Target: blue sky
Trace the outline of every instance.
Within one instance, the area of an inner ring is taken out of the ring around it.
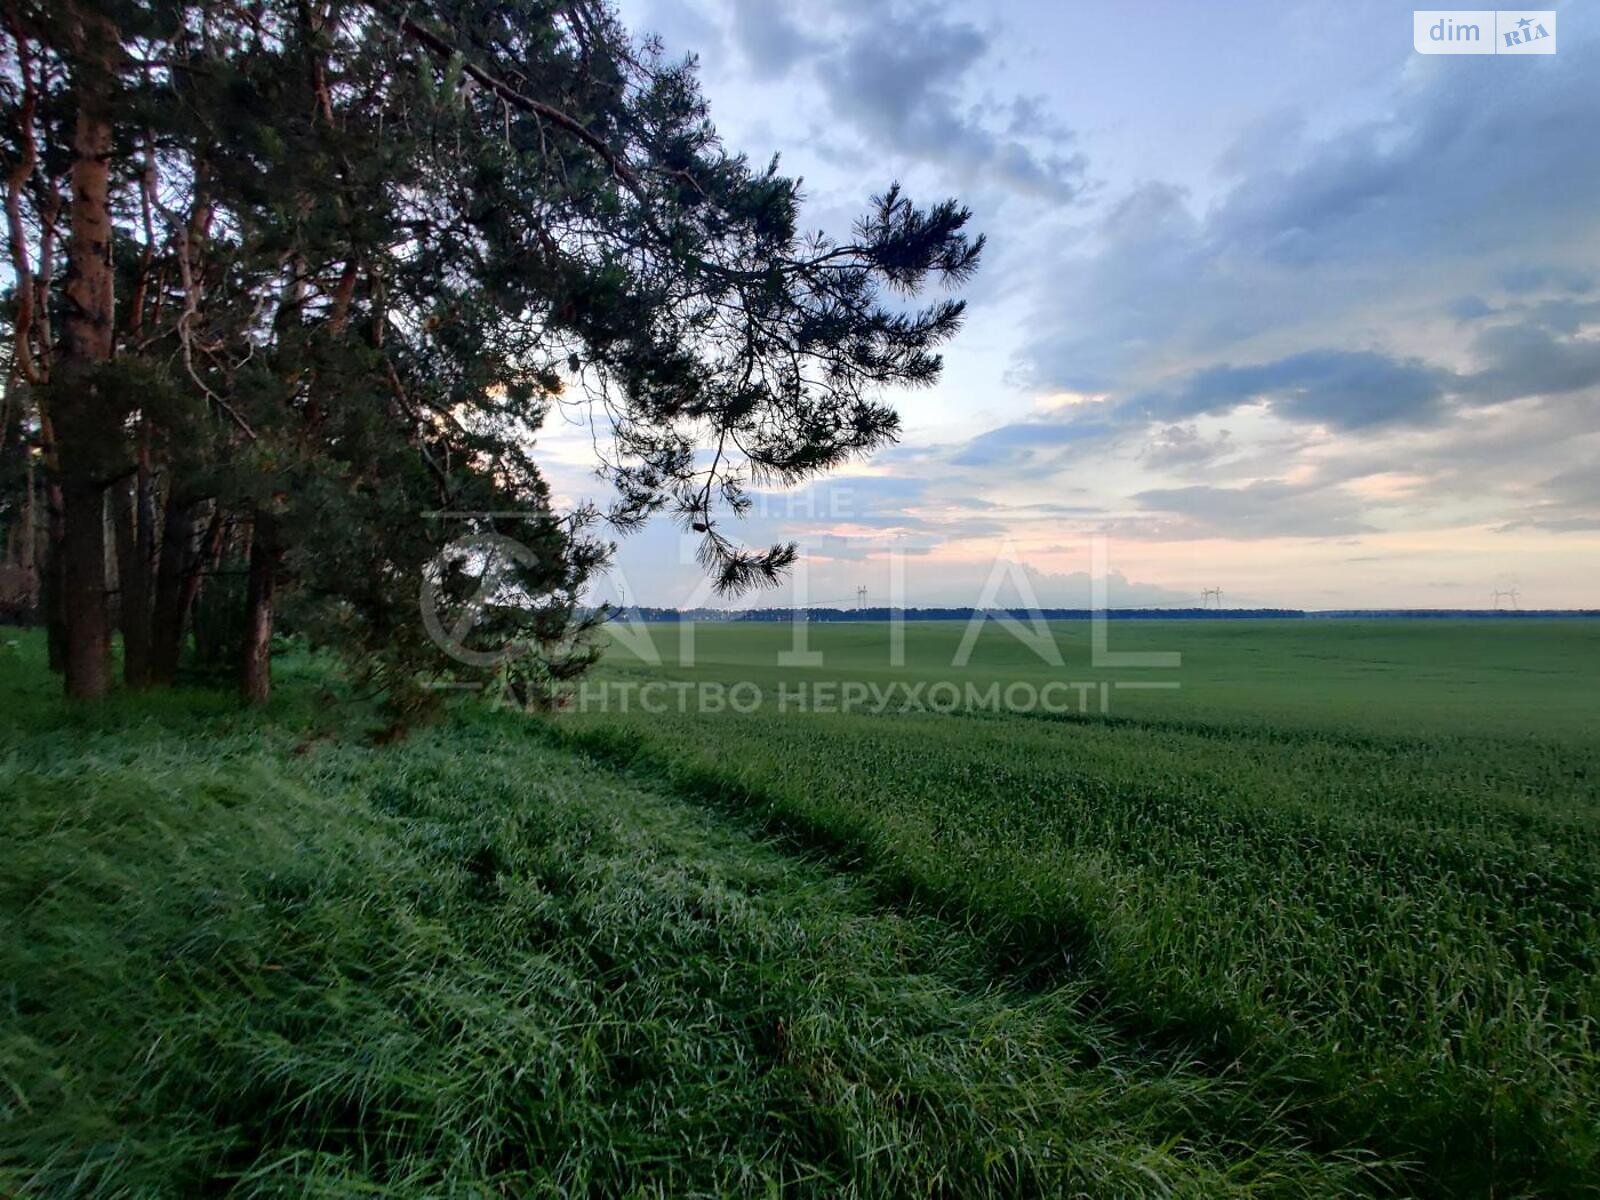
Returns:
[[[1234,601],[1306,606],[1484,606],[1492,589],[1517,586],[1526,605],[1600,606],[1600,66],[1592,15],[1581,6],[1561,6],[1555,56],[1421,56],[1412,51],[1411,8],[1389,3],[940,3],[935,0],[624,0],[629,27],[659,34],[669,54],[697,53],[714,117],[729,144],[805,178],[810,225],[843,231],[870,195],[897,179],[917,198],[961,197],[991,244],[938,388],[895,397],[906,427],[902,444],[797,495],[767,497],[740,532],[752,543],[796,537],[809,554],[805,598],[818,603],[886,594],[891,551],[904,555],[909,603],[975,603],[1000,554],[1016,561],[1042,604],[1084,604],[1091,537],[1109,538],[1114,603],[1182,603],[1217,585]],[[695,602],[698,572],[665,523],[623,542],[607,593],[658,605]],[[565,499],[596,495],[589,434],[571,413],[546,431],[552,478]],[[791,603],[792,586],[756,602]]]

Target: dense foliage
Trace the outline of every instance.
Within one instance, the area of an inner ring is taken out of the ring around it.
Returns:
[[[113,617],[120,624],[129,684],[170,683],[196,593],[225,560],[246,571],[239,653],[246,697],[264,699],[275,611],[293,603],[298,625],[345,651],[395,696],[443,661],[416,617],[424,583],[475,630],[473,653],[544,647],[543,669],[556,677],[582,668],[580,588],[603,555],[591,511],[556,515],[532,453],[536,431],[551,405],[573,395],[593,403],[612,444],[600,465],[620,498],[605,516],[624,530],[663,510],[701,535],[704,561],[725,591],[771,581],[793,560],[789,546],[747,551],[719,526],[713,511],[742,511],[751,481],[795,482],[893,438],[897,422],[876,389],[933,380],[960,303],[904,304],[931,277],[958,282],[974,269],[982,243],[963,234],[967,212],[951,202],[920,210],[890,186],[843,241],[801,234],[798,182],[725,151],[709,121],[690,62],[672,63],[634,42],[600,0],[515,0],[510,4],[204,0],[8,0],[0,75],[0,130],[13,275],[10,410],[38,451],[49,518],[44,602],[70,695],[103,694]],[[485,596],[486,546],[507,537],[525,550]],[[104,512],[109,504],[117,572],[107,586]]]

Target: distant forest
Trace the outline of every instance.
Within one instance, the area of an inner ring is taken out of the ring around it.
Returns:
[[[1279,608],[1252,608],[1224,609],[1189,607],[1185,608],[1132,608],[1103,610],[1105,618],[1115,620],[1349,619],[1372,618],[1440,619],[1477,619],[1600,618],[1600,610],[1532,610],[1390,609],[1307,610]],[[970,607],[916,607],[901,609],[870,607],[855,609],[823,608],[771,608],[732,610],[698,608],[685,610],[634,605],[618,611],[618,618],[639,621],[791,621],[802,615],[806,620],[819,622],[886,621],[896,615],[914,621],[969,620],[981,610],[991,616],[1027,619],[1035,615],[1027,610],[1005,609],[980,610]],[[1087,620],[1097,615],[1096,610],[1081,608],[1046,608],[1038,611],[1045,620]]]

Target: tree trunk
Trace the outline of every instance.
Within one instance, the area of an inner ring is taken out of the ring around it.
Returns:
[[[150,680],[150,661],[152,632],[151,615],[154,594],[157,546],[156,539],[156,507],[155,482],[150,466],[148,439],[148,434],[140,449],[140,461],[135,482],[135,548],[141,568],[139,580],[140,590],[136,600],[143,628],[144,660],[141,680],[135,686],[148,687]]]
[[[62,607],[67,635],[65,666],[67,696],[77,699],[98,699],[109,690],[110,619],[106,584],[105,485],[108,439],[116,437],[118,422],[105,406],[98,370],[112,358],[115,283],[112,270],[109,177],[112,142],[110,121],[111,55],[116,49],[116,32],[103,17],[85,16],[80,19],[71,69],[77,101],[70,180],[71,203],[60,367],[52,376],[51,401],[60,444],[59,457],[64,513],[61,552]]]
[[[201,555],[196,548],[196,527],[204,501],[175,495],[168,497],[158,563],[151,626],[149,680],[155,686],[171,686],[176,677],[184,634],[200,571]],[[220,534],[220,510],[213,517],[208,542]]]
[[[20,547],[19,562],[25,578],[24,620],[30,625],[38,620],[39,593],[39,581],[37,573],[37,518],[36,485],[33,456],[24,445],[26,460],[26,488],[22,521],[23,535]]]
[[[150,681],[153,686],[168,687],[174,682],[182,644],[183,614],[178,610],[181,582],[194,532],[196,505],[174,494],[168,495],[157,568],[157,577],[151,622]]]
[[[142,470],[139,478],[118,484],[114,489],[118,578],[119,584],[118,615],[123,639],[124,681],[130,688],[141,689],[149,685],[152,641],[150,536],[144,502],[148,487],[147,475]]]
[[[41,572],[41,595],[47,632],[48,666],[53,673],[64,674],[66,669],[67,641],[62,543],[64,535],[63,504],[59,485],[52,480],[46,487],[48,517],[43,566]]]
[[[65,677],[67,695],[74,699],[92,700],[102,698],[110,688],[109,654],[110,646],[110,626],[105,564],[104,490],[90,482],[64,488],[65,522],[61,553],[62,609],[66,633]]]
[[[270,650],[274,614],[273,609],[279,564],[283,553],[277,542],[275,521],[265,513],[257,512],[251,543],[247,600],[247,613],[242,650],[241,675],[241,695],[246,704],[262,705],[268,702],[271,693]]]

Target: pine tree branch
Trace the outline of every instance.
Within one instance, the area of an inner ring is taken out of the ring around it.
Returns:
[[[587,128],[582,122],[558,108],[524,94],[467,58],[464,51],[403,13],[398,13],[384,0],[370,0],[374,9],[395,20],[398,30],[445,60],[460,58],[464,73],[491,91],[506,103],[545,120],[572,136],[600,156],[612,172],[643,204],[646,196],[637,176],[622,158],[600,137]]]

